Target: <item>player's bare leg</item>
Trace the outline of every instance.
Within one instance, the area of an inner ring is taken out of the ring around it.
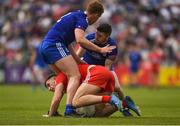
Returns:
[[[69,81],[68,82],[67,93],[66,108],[65,115],[67,115],[71,113],[72,113],[73,109],[72,102],[74,95],[78,87],[80,78],[80,75],[78,67],[75,61],[71,55],[70,55],[68,56],[67,56],[59,60],[54,64],[57,66],[53,68],[57,68],[56,67],[60,70],[67,75]],[[57,71],[58,73],[58,70]]]
[[[99,87],[85,83],[83,83],[78,89],[74,97],[73,101],[73,105],[76,107],[88,106],[89,105],[99,103],[102,101],[102,96],[101,96],[94,95],[98,93],[99,93],[101,89]]]
[[[105,95],[101,96],[97,95],[101,90],[102,89],[97,86],[85,83],[83,83],[78,89],[75,95],[73,100],[73,104],[75,107],[79,107],[91,105],[99,103],[110,103],[114,105],[120,110],[121,108],[121,102],[116,96],[112,95],[111,96]]]

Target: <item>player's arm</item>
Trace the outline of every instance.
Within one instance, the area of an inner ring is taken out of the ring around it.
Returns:
[[[75,60],[78,64],[82,63],[86,63],[84,61],[80,59],[80,58],[76,53],[72,45],[70,44],[68,47],[69,50],[71,54]]]
[[[114,46],[110,46],[108,45],[102,48],[99,47],[92,43],[88,40],[85,38],[85,34],[84,30],[77,28],[75,30],[75,37],[77,42],[81,44],[80,45],[88,49],[98,52],[102,53],[111,52],[112,50],[113,49],[117,47]]]
[[[63,96],[63,92],[64,86],[63,84],[58,84],[55,89],[54,95],[52,99],[50,108],[48,116],[50,117],[54,115],[56,112],[58,108],[60,102]]]
[[[115,81],[115,92],[119,93],[118,94],[118,96],[122,101],[124,97],[124,96],[122,88],[120,84],[117,76],[115,72],[113,71],[111,71],[114,77]],[[115,61],[116,59],[116,55],[114,55],[110,57],[105,60],[105,67],[110,70],[111,70],[112,65]]]
[[[113,64],[116,59],[116,56],[112,56],[108,58],[105,60],[105,67],[109,70],[111,70],[111,68]]]
[[[83,57],[84,53],[85,54],[86,51],[87,50],[81,47],[79,47],[76,53],[80,58]]]

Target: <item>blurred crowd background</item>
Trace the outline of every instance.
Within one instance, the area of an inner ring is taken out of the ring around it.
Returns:
[[[166,74],[170,73],[174,76],[169,77],[167,82],[163,83],[172,83],[176,85],[180,85],[180,74],[179,70],[180,60],[180,0],[101,0],[105,8],[105,11],[98,23],[88,28],[87,33],[95,30],[98,24],[105,22],[107,22],[112,25],[112,31],[111,37],[117,41],[119,53],[117,62],[116,63],[116,71],[121,82],[129,83],[127,77],[121,78],[125,76],[125,72],[128,71],[128,66],[130,62],[128,58],[129,51],[134,49],[140,53],[142,58],[141,63],[141,68],[144,69],[144,74],[147,74],[147,71],[151,69],[153,63],[159,64],[160,71],[167,71]],[[17,77],[17,73],[22,70],[16,70],[21,68],[24,71],[31,71],[29,70],[25,70],[30,68],[32,64],[30,61],[31,57],[31,48],[35,48],[41,41],[48,30],[61,16],[70,11],[77,10],[77,9],[84,10],[87,4],[91,0],[19,0],[0,0],[0,75],[0,81],[8,83],[18,82]],[[27,82],[31,81],[30,74],[31,73],[27,72],[26,75],[18,74],[22,77],[23,75],[28,80]],[[154,83],[150,80],[145,82],[149,83]],[[138,76],[143,74],[141,70]],[[10,80],[10,76],[14,76]],[[168,79],[165,75],[164,79]],[[164,69],[160,70],[162,66]],[[124,75],[122,75],[123,71]]]

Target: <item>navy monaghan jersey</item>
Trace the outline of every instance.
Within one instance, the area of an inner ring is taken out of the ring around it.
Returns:
[[[75,28],[77,28],[81,29],[85,31],[88,26],[87,16],[83,11],[77,10],[79,11],[71,12],[63,16],[56,22],[54,26],[50,29],[45,37],[44,41],[49,40],[52,42],[60,42],[65,44],[66,46],[70,44],[74,41],[75,41],[75,36],[74,32]]]
[[[117,54],[117,47],[116,48],[111,51],[113,52],[107,53],[103,53],[105,54],[100,53],[87,49],[86,50],[85,54],[83,56],[83,60],[87,62],[89,64],[100,65],[104,66],[105,64],[105,60],[111,56],[116,56]],[[99,45],[95,43],[96,39],[95,41],[95,33],[94,33],[87,35],[86,38],[93,43],[100,47],[103,47],[109,44],[109,45],[113,46],[117,46],[116,43],[112,38],[111,39],[110,37],[105,45]]]

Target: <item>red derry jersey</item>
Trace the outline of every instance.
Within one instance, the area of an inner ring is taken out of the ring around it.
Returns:
[[[112,73],[104,67],[100,66],[91,65],[85,64],[79,64],[81,65],[77,65],[79,66],[79,70],[81,75],[81,83],[87,83],[93,85],[95,85],[101,88],[103,92],[110,92],[114,91],[114,85],[115,85],[114,81],[114,77]],[[67,87],[67,82],[68,80],[64,73],[59,73],[55,80],[56,82],[56,84],[61,84],[63,83],[64,85],[65,91]]]

